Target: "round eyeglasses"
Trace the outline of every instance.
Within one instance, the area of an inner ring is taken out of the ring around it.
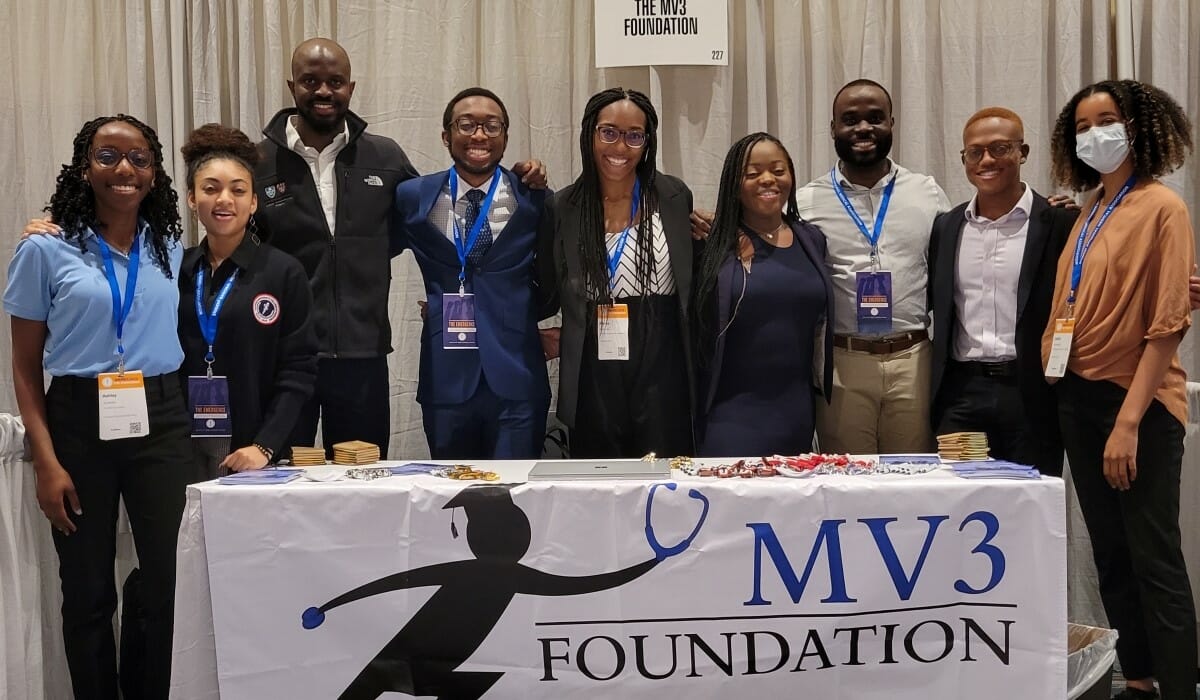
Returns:
[[[634,149],[642,148],[646,144],[647,138],[646,132],[641,130],[622,130],[612,126],[604,125],[596,126],[596,132],[599,139],[602,143],[609,144],[613,144],[622,138],[628,147]]]
[[[1010,155],[1024,143],[1019,140],[1001,140],[990,143],[985,146],[970,146],[960,151],[960,156],[965,164],[974,164],[980,162],[985,151],[994,159],[1001,159]]]
[[[494,119],[481,122],[468,118],[460,118],[454,122],[455,127],[460,134],[466,136],[473,136],[481,127],[486,137],[492,138],[500,136],[504,130],[504,124],[500,121]]]
[[[152,152],[146,149],[135,148],[123,153],[114,147],[102,147],[94,150],[91,155],[96,164],[103,168],[115,168],[124,158],[134,167],[140,169],[148,169],[154,165],[154,157]]]

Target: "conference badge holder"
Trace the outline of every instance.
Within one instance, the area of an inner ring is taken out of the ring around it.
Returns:
[[[229,405],[228,377],[212,375],[188,376],[188,397],[189,409],[192,419],[192,438],[232,437],[232,428]]]
[[[628,304],[601,305],[597,306],[597,325],[598,359],[625,361],[629,359],[629,315]]]
[[[144,437],[149,435],[148,408],[143,375],[142,371],[122,371],[98,374],[99,439],[106,441],[119,439]]]
[[[892,332],[892,279],[890,271],[875,270],[856,272],[856,305],[858,330],[860,334],[871,335],[886,334]]]
[[[442,295],[443,327],[443,350],[478,350],[475,314],[474,294],[461,291],[457,293],[446,293]]]

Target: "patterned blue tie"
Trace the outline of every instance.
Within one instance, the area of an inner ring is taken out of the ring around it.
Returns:
[[[489,223],[484,213],[485,218],[474,246],[468,253],[467,261],[469,266],[478,266],[492,244],[492,237]],[[481,203],[486,194],[481,189],[473,189],[466,192],[464,196],[468,202],[464,217],[466,222],[463,234],[468,238],[481,211]]]

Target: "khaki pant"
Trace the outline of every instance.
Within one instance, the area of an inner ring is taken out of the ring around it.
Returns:
[[[825,453],[876,454],[929,452],[934,449],[930,421],[930,401],[931,343],[926,340],[900,352],[880,355],[834,347],[833,353],[834,385],[830,405],[818,400],[816,426],[820,450]]]

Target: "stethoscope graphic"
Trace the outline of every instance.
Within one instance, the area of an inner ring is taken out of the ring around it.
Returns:
[[[658,561],[662,561],[669,557],[679,554],[688,548],[697,535],[706,519],[709,509],[709,500],[695,488],[689,489],[688,496],[702,502],[703,508],[699,519],[690,534],[678,543],[669,547],[663,546],[656,537],[651,517],[653,503],[656,490],[661,486],[673,491],[679,486],[673,482],[653,484],[647,497],[645,516],[645,533],[648,544],[654,552]]]

